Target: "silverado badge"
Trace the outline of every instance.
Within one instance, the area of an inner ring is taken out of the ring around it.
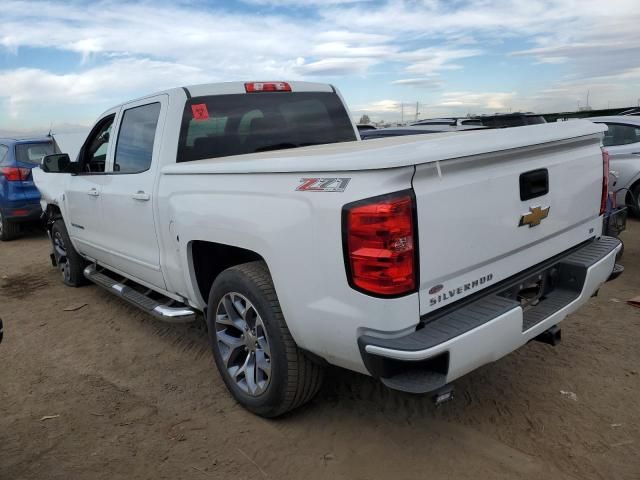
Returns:
[[[547,218],[551,207],[542,208],[540,205],[535,207],[530,207],[530,212],[523,214],[520,219],[519,227],[526,225],[528,225],[530,228],[539,225],[543,219]]]

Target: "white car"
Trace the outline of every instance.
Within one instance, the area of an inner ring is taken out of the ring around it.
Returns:
[[[257,414],[274,417],[305,403],[318,391],[327,363],[374,376],[391,388],[416,393],[437,391],[463,375],[538,338],[554,343],[559,335],[557,323],[586,302],[612,274],[620,241],[601,235],[608,166],[601,150],[603,126],[584,121],[475,132],[439,133],[362,142],[338,92],[330,85],[301,82],[235,82],[175,88],[116,106],[100,116],[74,162],[62,154],[47,156],[34,174],[48,218],[54,259],[66,284],[77,287],[88,279],[162,320],[191,322],[199,311],[206,317],[214,359],[228,389],[241,404]]]
[[[590,121],[607,125],[608,129],[603,140],[603,144],[610,156],[610,166],[612,171],[611,190],[617,192],[617,204],[622,205],[627,204],[635,215],[640,217],[640,116],[627,115],[588,118]]]

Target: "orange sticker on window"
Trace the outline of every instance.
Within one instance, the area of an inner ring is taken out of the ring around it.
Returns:
[[[208,110],[206,104],[195,104],[191,106],[191,107],[194,119],[197,120],[205,120],[209,118]]]

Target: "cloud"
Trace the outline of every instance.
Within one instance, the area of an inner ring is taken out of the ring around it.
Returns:
[[[337,76],[363,73],[376,62],[374,60],[366,58],[328,58],[309,63],[304,63],[300,65],[296,64],[295,71],[303,75]]]
[[[106,109],[109,105],[128,100],[122,97],[122,92],[132,89],[149,92],[177,85],[189,79],[191,83],[201,83],[209,80],[206,72],[189,66],[152,60],[120,59],[106,65],[87,70],[81,73],[57,74],[34,68],[23,68],[6,72],[0,72],[0,98],[5,97],[9,106],[9,113],[12,118],[19,118],[21,110],[62,104],[69,105],[97,102]]]
[[[391,82],[394,85],[398,85],[418,87],[429,88],[435,88],[440,87],[444,84],[442,81],[432,77],[424,77],[422,78],[409,78],[396,80]]]
[[[399,112],[401,108],[401,102],[394,100],[385,99],[387,100],[381,100],[367,104],[355,106],[350,110],[354,112],[377,113],[379,114],[384,113],[394,112]]]
[[[435,106],[440,107],[463,107],[466,109],[478,109],[498,111],[506,109],[511,107],[511,103],[516,96],[516,92],[448,92],[443,94],[440,102]]]
[[[494,108],[511,103],[547,109],[568,107],[589,88],[595,98],[611,97],[613,101],[636,97],[640,80],[634,72],[640,67],[640,11],[637,0],[480,0],[476,1],[422,0],[243,0],[240,4],[228,2],[212,4],[193,2],[99,0],[95,2],[3,0],[0,53],[20,57],[27,48],[74,53],[78,63],[57,67],[22,68],[0,71],[0,125],[4,110],[23,122],[44,121],[34,105],[44,104],[62,107],[87,102],[102,108],[114,99],[120,101],[169,86],[198,82],[259,78],[288,79],[318,79],[340,76],[348,86],[355,76],[368,82],[369,89],[354,90],[358,104],[374,104],[378,98],[397,98],[398,89],[412,85],[424,98],[418,99],[437,108]],[[514,78],[495,77],[495,85],[481,85],[486,92],[478,92],[474,77],[460,80],[459,70],[480,63],[476,58],[482,58],[488,70],[497,63],[537,65],[546,74],[528,79],[526,90],[513,86]],[[440,97],[442,89],[455,84],[455,91]],[[509,98],[498,96],[517,89],[520,93]],[[561,86],[576,90],[561,93]],[[601,85],[612,85],[606,92]]]

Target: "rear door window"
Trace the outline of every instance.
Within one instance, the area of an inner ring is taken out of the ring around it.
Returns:
[[[16,161],[24,163],[29,163],[35,165],[40,164],[42,157],[54,153],[54,148],[52,143],[21,143],[15,145]]]
[[[335,93],[325,92],[264,92],[253,94],[241,94],[198,97],[187,102],[184,108],[177,162],[181,162],[321,144],[355,141],[356,137],[350,118],[340,99]]]
[[[125,173],[138,173],[148,170],[151,166],[154,142],[161,107],[160,103],[153,103],[124,110],[122,120],[120,124],[114,160],[114,172]]]

